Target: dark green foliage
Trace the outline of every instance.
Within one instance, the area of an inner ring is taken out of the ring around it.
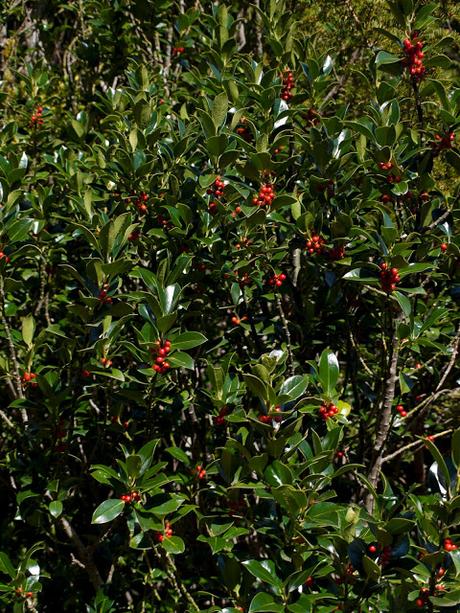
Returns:
[[[3,122],[0,133],[0,379],[3,393],[0,477],[4,494],[0,539],[0,601],[4,611],[271,612],[287,613],[457,611],[460,607],[460,516],[459,309],[459,165],[458,16],[448,2],[417,3],[410,0],[325,6],[327,21],[316,23],[319,4],[270,1],[247,7],[246,3],[59,1],[2,6]],[[424,78],[409,77],[402,42],[416,31],[411,41],[424,40]]]

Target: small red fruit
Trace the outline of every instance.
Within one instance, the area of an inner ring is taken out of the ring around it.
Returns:
[[[269,424],[272,420],[268,415],[260,414],[258,420],[259,418],[259,421],[265,424]]]

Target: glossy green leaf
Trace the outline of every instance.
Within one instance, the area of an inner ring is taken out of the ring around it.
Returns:
[[[93,514],[91,523],[96,524],[101,524],[106,523],[112,521],[117,517],[123,512],[125,506],[124,502],[118,499],[109,499],[101,503],[96,509]]]

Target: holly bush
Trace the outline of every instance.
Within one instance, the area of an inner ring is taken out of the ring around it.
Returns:
[[[294,613],[460,611],[460,469],[459,354],[460,242],[458,235],[460,151],[454,134],[459,125],[458,48],[460,22],[453,2],[377,1],[371,24],[362,22],[351,1],[315,30],[309,2],[204,3],[149,0],[136,1],[26,2],[3,6],[0,185],[0,371],[3,393],[0,477],[5,498],[1,513],[0,600],[5,611]],[[348,45],[363,31],[359,59],[345,55],[336,32],[340,23]]]

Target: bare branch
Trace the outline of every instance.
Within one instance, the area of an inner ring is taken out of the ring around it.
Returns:
[[[394,322],[391,349],[391,355],[389,363],[388,376],[385,388],[380,415],[377,424],[377,434],[373,448],[373,460],[368,474],[368,478],[372,486],[376,486],[379,481],[384,449],[390,429],[392,406],[395,394],[395,389],[397,377],[397,366],[399,354],[399,340],[397,334],[397,324],[399,317]],[[374,501],[372,496],[369,492],[366,499],[366,507],[369,512],[372,512]]]
[[[400,448],[394,452],[382,458],[382,464],[386,462],[390,461],[412,448],[417,447],[414,451],[419,451],[417,450],[423,448],[424,444],[423,441],[416,440]],[[449,429],[442,432],[435,434],[430,437],[430,441],[431,440],[437,439],[451,433],[454,430]]]

